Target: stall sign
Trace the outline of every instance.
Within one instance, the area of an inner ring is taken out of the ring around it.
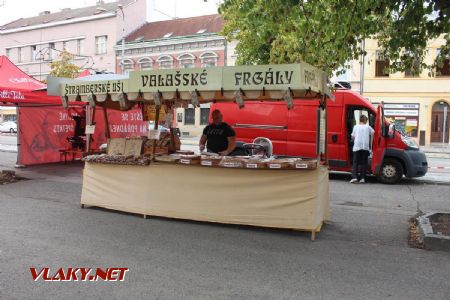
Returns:
[[[267,90],[285,90],[289,88],[293,90],[306,90],[310,88],[315,91],[323,91],[323,73],[319,70],[312,67],[306,64],[288,64],[284,65],[247,66],[227,67],[223,69],[223,83],[222,85],[225,90],[239,90],[240,88],[244,90],[261,90],[264,88]]]
[[[60,92],[62,96],[75,96],[79,95],[100,94],[113,94],[124,93],[128,92],[128,80],[110,80],[106,81],[99,81],[91,82],[85,81],[81,82],[81,81],[69,83],[65,83],[61,84]]]
[[[129,90],[133,92],[172,92],[176,90],[181,92],[192,91],[214,91],[224,89],[225,91],[250,90],[285,90],[289,88],[292,90],[310,90],[316,92],[320,91],[324,93],[328,92],[326,84],[326,77],[325,73],[305,63],[299,64],[270,65],[197,68],[175,69],[154,70],[130,72],[129,86]]]
[[[197,68],[175,69],[167,69],[130,72],[130,77],[129,81],[131,91],[152,92],[172,92],[176,90],[180,91],[188,91],[188,92],[197,90],[202,91],[212,91],[221,90],[222,68],[218,67],[211,67],[207,68]]]

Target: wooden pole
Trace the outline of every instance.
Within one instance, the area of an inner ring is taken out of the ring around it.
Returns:
[[[156,105],[155,108],[156,109],[155,113],[154,130],[158,130],[159,122],[160,110],[161,106],[160,105]],[[152,160],[156,159],[155,158],[156,149],[156,145],[157,141],[155,140],[153,140]]]
[[[105,123],[105,135],[107,139],[110,139],[110,133],[109,122],[107,114],[107,110],[106,103],[102,103],[104,104],[103,108],[103,112]]]
[[[89,154],[91,150],[92,134],[88,134],[87,141],[87,145],[86,150],[88,154]],[[91,117],[89,121],[89,125],[94,125],[95,123],[95,117],[96,107],[91,108],[93,109]],[[90,114],[91,106],[88,106],[88,109],[87,114]]]

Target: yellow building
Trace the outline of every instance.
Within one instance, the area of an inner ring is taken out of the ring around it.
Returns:
[[[396,127],[417,140],[420,145],[427,145],[438,143],[449,145],[450,101],[450,74],[449,59],[445,60],[444,67],[439,70],[441,74],[430,78],[428,70],[423,71],[419,76],[413,76],[408,72],[389,74],[384,73],[384,67],[390,63],[382,57],[375,40],[366,40],[365,47],[367,54],[364,67],[364,79],[362,83],[363,95],[374,103],[384,102],[386,116],[396,123]],[[445,42],[443,37],[430,41],[425,62],[431,65],[437,57],[439,49]]]

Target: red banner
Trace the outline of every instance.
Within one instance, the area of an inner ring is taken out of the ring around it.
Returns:
[[[147,136],[148,126],[148,122],[143,121],[141,109],[137,108],[125,112],[114,110],[107,110],[111,138],[115,138],[139,136]],[[103,110],[100,106],[96,108],[95,123],[95,133],[93,136],[92,149],[97,149],[101,144],[106,143],[105,132],[105,122]]]
[[[75,133],[76,122],[72,117],[79,116],[85,117],[85,109],[81,107],[72,107],[67,110],[59,107],[19,107],[19,126],[20,133],[19,138],[20,148],[18,160],[21,165],[29,165],[59,162],[63,160],[62,154],[60,150],[71,150],[72,144],[68,141],[68,137],[73,137]],[[114,138],[121,137],[146,136],[148,129],[148,122],[143,121],[141,110],[137,108],[126,112],[111,110],[107,110],[111,137]],[[102,107],[96,108],[95,122],[96,124],[91,146],[91,150],[99,149],[101,144],[106,143],[105,130],[105,121]]]

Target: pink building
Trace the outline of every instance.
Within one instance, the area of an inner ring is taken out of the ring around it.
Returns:
[[[122,38],[146,23],[146,0],[122,0],[117,2],[106,3],[99,0],[95,6],[73,9],[68,8],[52,13],[48,11],[41,12],[38,16],[29,18],[22,18],[7,24],[0,25],[0,55],[4,54],[26,73],[40,80],[44,80],[49,73],[51,61],[57,58],[60,51],[64,48],[76,56],[74,60],[78,66],[96,71],[115,72],[116,57],[113,48]]]
[[[148,23],[126,36],[125,44],[118,43],[116,47],[116,73],[124,73],[135,70],[143,70],[177,68],[206,67],[235,65],[235,43],[229,43],[220,33],[223,27],[223,18],[218,14],[195,17],[169,20]],[[200,108],[178,109],[176,119],[179,128],[184,136],[200,136],[204,126],[208,124],[209,105],[203,103]]]
[[[210,15],[154,22],[147,23],[126,37],[124,46],[120,43],[115,47],[117,56],[116,73],[120,73],[124,71],[172,68],[200,67],[234,65],[234,44],[228,43],[224,37],[219,34],[223,27],[223,18],[219,15]]]

